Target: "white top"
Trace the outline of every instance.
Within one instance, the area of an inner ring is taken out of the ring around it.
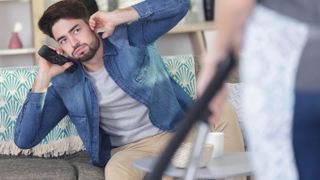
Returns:
[[[100,114],[100,126],[103,130],[109,134],[112,146],[119,146],[127,144],[150,136],[155,135],[161,132],[161,130],[154,126],[151,122],[149,118],[149,111],[145,105],[139,102],[132,98],[121,89],[113,80],[109,75],[104,67],[99,70],[95,72],[87,72],[89,75],[89,77],[93,84],[98,98]]]

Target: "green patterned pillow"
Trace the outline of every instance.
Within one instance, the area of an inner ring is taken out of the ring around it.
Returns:
[[[17,116],[19,113],[25,100],[27,94],[33,83],[35,77],[38,71],[38,66],[32,66],[30,67],[20,67],[0,68],[0,154],[16,155],[21,154],[48,157],[54,157],[66,154],[74,153],[84,149],[83,143],[79,137],[75,128],[67,115],[40,143],[40,144],[31,149],[25,150],[20,149],[13,143],[14,129]],[[164,57],[164,62],[170,74],[183,88],[191,97],[195,98],[195,78],[193,56],[171,56],[169,57]]]
[[[168,71],[170,75],[187,93],[189,95],[194,99],[196,98],[196,87],[195,89],[196,84],[195,67],[194,59],[192,55],[181,55],[179,56],[165,56],[164,55],[163,60]]]

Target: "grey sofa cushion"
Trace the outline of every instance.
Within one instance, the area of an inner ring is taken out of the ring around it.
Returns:
[[[10,159],[4,159],[0,160],[0,168],[1,180],[38,180],[42,180],[46,179],[49,180],[53,179],[68,180],[76,180],[77,176],[74,169],[67,161],[63,160],[51,159],[17,158]]]
[[[104,180],[104,169],[102,168],[97,167],[87,163],[77,162],[71,162],[71,163],[77,172],[77,179],[80,180]]]
[[[68,161],[74,168],[77,173],[78,180],[104,180],[104,168],[97,167],[90,164],[89,163],[89,158],[85,151],[83,151],[70,156],[63,158]]]
[[[104,180],[104,168],[96,167],[88,163],[89,159],[85,152],[80,152],[72,155],[68,155],[57,158],[43,158],[28,156],[16,156],[0,155],[0,180],[93,180],[91,179],[100,180]]]

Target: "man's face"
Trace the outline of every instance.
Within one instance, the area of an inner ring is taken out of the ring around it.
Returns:
[[[89,28],[88,24],[81,19],[59,19],[52,27],[52,31],[54,39],[55,39],[66,54],[82,62],[86,62],[93,58],[97,51],[99,47],[99,40],[95,33]]]

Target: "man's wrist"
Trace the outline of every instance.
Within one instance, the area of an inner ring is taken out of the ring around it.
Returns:
[[[51,78],[47,75],[44,73],[39,73],[37,76],[32,88],[31,92],[40,93],[46,92],[48,87],[51,80]]]

